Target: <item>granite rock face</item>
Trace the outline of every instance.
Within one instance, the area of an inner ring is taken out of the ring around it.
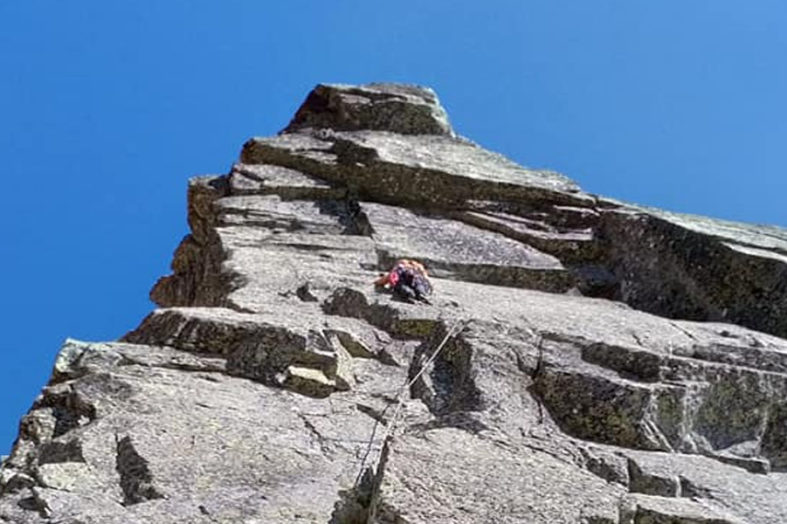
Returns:
[[[117,523],[315,522],[330,523],[472,523],[693,524],[774,523],[787,521],[787,272],[787,232],[778,228],[744,225],[638,207],[587,194],[559,173],[524,168],[455,134],[432,90],[388,83],[363,86],[317,86],[280,136],[248,140],[229,174],[191,179],[188,196],[189,234],[176,250],[170,275],[158,280],[150,295],[159,307],[116,343],[66,342],[57,356],[51,379],[21,422],[18,441],[0,469],[0,522]],[[430,305],[403,303],[373,289],[372,281],[400,257],[418,258],[431,270],[435,291]]]

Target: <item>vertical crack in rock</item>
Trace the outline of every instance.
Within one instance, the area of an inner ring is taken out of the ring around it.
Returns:
[[[378,522],[397,522],[396,517],[388,514],[384,519],[382,513],[388,513],[383,503],[383,496],[381,488],[385,474],[393,437],[388,436],[383,444],[378,463],[365,469],[354,487],[339,492],[339,499],[335,504],[329,524],[370,524]]]
[[[472,346],[466,343],[460,334],[454,334],[450,339],[445,340],[449,333],[449,327],[444,323],[439,323],[428,338],[416,349],[409,371],[409,376],[411,380],[419,373],[436,351],[440,348],[440,353],[432,362],[429,369],[416,380],[411,387],[411,396],[422,400],[432,413],[439,417],[449,415],[484,410],[481,392],[475,383]]]
[[[329,457],[332,453],[332,448],[329,444],[326,439],[314,424],[310,421],[308,417],[302,413],[298,413],[299,418],[303,421],[304,426],[312,437],[318,444],[322,454]]]
[[[155,499],[165,498],[153,485],[153,477],[149,469],[147,460],[142,457],[136,450],[129,435],[124,437],[117,439],[116,448],[116,470],[120,477],[120,486],[124,495],[124,505],[128,506]]]

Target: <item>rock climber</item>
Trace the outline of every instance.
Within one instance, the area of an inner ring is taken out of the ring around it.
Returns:
[[[410,303],[417,301],[429,303],[427,296],[432,293],[432,287],[425,267],[419,262],[408,259],[400,259],[395,264],[391,270],[387,273],[378,278],[375,282],[375,286],[387,289],[391,289],[395,297]]]

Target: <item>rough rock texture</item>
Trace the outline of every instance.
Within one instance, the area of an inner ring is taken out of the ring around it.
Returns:
[[[694,524],[773,523],[787,519],[787,231],[731,223],[637,207],[589,195],[558,173],[527,169],[455,135],[433,91],[421,87],[375,84],[367,86],[317,86],[280,136],[248,140],[230,174],[190,180],[187,215],[191,231],[176,250],[171,273],[155,284],[150,296],[160,306],[117,343],[66,342],[57,357],[51,380],[20,424],[19,439],[0,470],[0,522],[117,523],[175,522],[470,523]],[[408,305],[373,289],[371,283],[395,258],[420,258],[432,272],[436,292],[430,305]]]

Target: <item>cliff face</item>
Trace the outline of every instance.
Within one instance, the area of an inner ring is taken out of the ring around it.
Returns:
[[[21,422],[18,440],[0,472],[0,522],[117,523],[313,522],[334,523],[778,523],[787,518],[787,231],[640,208],[587,194],[561,174],[525,169],[454,134],[433,91],[409,85],[317,86],[280,136],[248,140],[230,174],[190,180],[188,214],[191,231],[176,250],[171,275],[161,279],[150,293],[159,308],[117,343],[66,342],[58,356],[51,380]],[[372,280],[402,256],[424,261],[434,278],[433,304],[408,304],[374,291]]]

